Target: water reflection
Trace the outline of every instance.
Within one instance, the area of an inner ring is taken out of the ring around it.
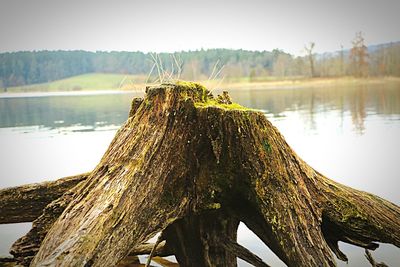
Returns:
[[[335,110],[339,119],[339,127],[343,127],[343,119],[349,113],[351,117],[354,131],[362,135],[365,130],[365,121],[368,115],[378,114],[387,117],[397,119],[400,112],[400,89],[377,84],[377,85],[341,87],[297,89],[259,90],[248,90],[234,91],[230,93],[234,100],[246,106],[263,110],[268,117],[278,119],[286,116],[285,113],[292,111],[300,112],[303,122],[309,131],[317,132],[316,116]],[[128,93],[126,94],[105,95],[29,97],[9,98],[0,98],[0,128],[15,127],[37,126],[52,129],[68,128],[72,131],[90,131],[109,126],[119,126],[125,121],[132,97],[141,93]]]
[[[317,131],[317,125],[315,121],[315,117],[332,111],[336,112],[339,119],[339,127],[343,127],[343,119],[349,113],[351,117],[353,126],[353,130],[359,134],[363,134],[365,130],[365,121],[368,115],[372,115],[377,114],[384,117],[390,118],[399,119],[400,109],[400,92],[399,88],[377,84],[376,85],[360,86],[339,87],[296,89],[261,90],[235,91],[230,93],[236,102],[237,101],[243,105],[263,110],[269,118],[277,118],[285,116],[285,112],[292,111],[301,112],[302,120],[310,131]]]
[[[131,93],[125,94],[103,95],[87,95],[83,96],[79,95],[65,96],[22,97],[14,98],[0,98],[0,128],[15,127],[24,127],[20,130],[26,131],[30,131],[29,126],[51,129],[60,129],[62,132],[67,131],[90,131],[102,129],[107,130],[107,126],[113,126],[118,127],[126,120],[130,105],[131,98],[137,94]]]
[[[243,105],[262,110],[271,121],[282,133],[288,142],[300,156],[319,171],[341,183],[379,195],[395,203],[400,203],[398,184],[400,169],[398,162],[400,127],[400,88],[385,87],[379,84],[363,87],[262,90],[251,91],[247,90],[229,92],[233,99]],[[61,177],[89,171],[94,168],[114,136],[116,129],[127,119],[132,97],[137,94],[116,94],[112,95],[24,97],[16,98],[0,98],[0,188]],[[239,242],[252,250],[272,266],[285,266],[264,244],[242,225],[239,231]],[[0,255],[5,255],[12,242],[29,229],[31,224],[0,226]],[[363,266],[367,264],[361,250],[345,245],[344,250],[350,259],[350,266]],[[385,260],[390,265],[400,261],[398,251],[392,246],[386,246],[377,252],[378,259]],[[249,266],[241,261],[239,266]],[[343,262],[338,266],[346,266]]]

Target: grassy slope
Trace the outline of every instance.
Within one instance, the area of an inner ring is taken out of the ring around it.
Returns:
[[[107,90],[121,90],[132,84],[132,82],[136,83],[138,82],[143,83],[145,77],[132,75],[116,74],[92,73],[72,77],[47,83],[38,84],[8,88],[8,92],[21,92],[56,91],[74,91]]]
[[[69,91],[114,90],[143,90],[145,87],[145,81],[147,77],[143,76],[118,74],[90,73],[47,83],[8,88],[8,92],[46,92]],[[312,79],[297,77],[285,79],[270,77],[250,82],[248,78],[234,79],[229,82],[225,82],[221,83],[217,80],[209,81],[199,81],[209,89],[224,89],[228,90],[243,89],[268,89],[285,88],[333,86],[341,86],[376,83],[392,83],[400,86],[400,78],[396,77],[358,79],[350,77],[332,78],[316,78]]]

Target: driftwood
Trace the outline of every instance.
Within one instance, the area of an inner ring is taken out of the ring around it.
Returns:
[[[147,88],[145,99],[134,99],[129,118],[117,133],[101,161],[88,177],[72,187],[66,187],[62,196],[48,197],[48,204],[39,217],[37,212],[29,216],[18,215],[26,221],[35,219],[32,230],[13,245],[12,252],[19,264],[35,266],[115,266],[127,257],[141,254],[174,255],[180,266],[236,266],[236,257],[241,258],[256,266],[269,266],[259,258],[235,242],[238,223],[243,221],[287,266],[336,266],[334,255],[347,262],[347,257],[338,249],[338,242],[342,241],[368,249],[376,249],[379,241],[400,247],[400,207],[371,194],[353,189],[332,181],[313,169],[297,156],[274,126],[259,112],[232,103],[227,93],[214,100],[211,93],[199,84],[181,82]],[[161,242],[153,251],[153,246],[144,243],[159,232]],[[12,199],[17,203],[22,203],[21,210],[28,210],[30,203]]]

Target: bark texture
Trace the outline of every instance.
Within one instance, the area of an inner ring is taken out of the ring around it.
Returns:
[[[144,99],[134,99],[129,118],[117,133],[101,161],[86,179],[49,205],[38,219],[45,225],[39,247],[31,266],[115,266],[131,253],[150,249],[144,243],[158,232],[165,241],[158,253],[173,253],[181,266],[236,266],[236,257],[240,257],[256,266],[268,266],[261,259],[236,243],[237,224],[242,221],[283,261],[289,266],[336,266],[332,252],[341,260],[348,259],[339,249],[337,243],[341,241],[374,250],[378,245],[374,242],[385,242],[400,247],[400,207],[376,196],[341,185],[325,177],[313,169],[297,156],[274,126],[259,112],[245,108],[231,102],[227,93],[214,99],[211,93],[199,84],[179,82],[148,88]],[[53,216],[46,217],[46,211]]]
[[[0,189],[0,224],[14,223],[31,222],[37,218],[42,214],[44,208],[50,203],[63,195],[67,191],[88,177],[88,173],[74,176],[62,178],[55,181],[32,184],[8,188]]]
[[[74,188],[88,177],[89,173],[85,173],[79,175],[63,178],[53,182],[49,182],[6,189],[2,192],[7,192],[10,196],[4,203],[6,207],[12,206],[13,202],[8,202],[11,199],[20,205],[28,204],[22,211],[36,205],[39,206],[47,201],[47,206],[39,212],[39,210],[32,209],[31,215],[37,214],[31,218],[38,217],[33,221],[31,230],[27,234],[16,241],[11,247],[10,252],[19,264],[27,267],[39,249],[40,245],[50,228],[60,215],[69,203],[74,193]],[[14,216],[16,222],[22,222],[27,216]],[[10,209],[6,208],[5,211],[6,214]],[[37,203],[38,198],[42,201]]]

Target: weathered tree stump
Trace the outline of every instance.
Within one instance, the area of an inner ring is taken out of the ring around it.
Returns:
[[[338,240],[368,249],[378,248],[377,242],[390,243],[400,247],[400,207],[376,196],[341,185],[323,176],[301,160],[289,146],[279,132],[261,113],[232,103],[226,94],[214,99],[211,93],[199,84],[180,82],[147,88],[145,99],[133,99],[129,119],[119,130],[101,161],[91,173],[71,189],[66,185],[64,196],[54,195],[40,217],[37,213],[27,219],[35,219],[33,230],[14,244],[12,251],[18,261],[26,265],[34,256],[31,266],[114,266],[129,255],[150,254],[163,256],[175,255],[180,266],[236,266],[236,257],[241,258],[256,266],[269,266],[259,258],[235,242],[238,223],[243,222],[288,266],[336,266],[332,251],[339,259],[347,261],[347,257],[338,249]],[[159,241],[165,240],[155,248],[145,242],[161,231]]]

